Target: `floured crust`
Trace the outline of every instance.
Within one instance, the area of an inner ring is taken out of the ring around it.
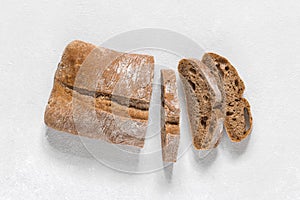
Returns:
[[[177,89],[176,76],[174,70],[168,69],[162,69],[161,72],[161,100],[162,104],[161,111],[161,136],[162,152],[163,162],[176,162],[177,158],[179,144],[180,136],[180,128],[179,124],[180,118],[180,112],[178,96]]]
[[[112,143],[132,145],[140,147],[143,147],[147,125],[147,121],[145,120],[132,119],[115,115],[94,107],[94,98],[89,96],[82,95],[63,86],[59,82],[55,82],[45,113],[45,121],[46,125],[57,130],[67,132],[72,134],[105,140]],[[128,130],[139,130],[135,133]],[[126,126],[119,125],[126,122]]]
[[[122,104],[127,103],[132,103],[142,108],[140,109],[148,109],[151,96],[152,88],[151,84],[153,76],[154,60],[153,56],[123,53],[101,47],[97,47],[91,44],[80,41],[73,41],[66,47],[60,63],[59,63],[55,78],[67,86],[72,87],[76,87],[88,91],[93,92],[97,95],[108,96],[113,96],[114,101]]]
[[[250,133],[252,128],[252,117],[249,103],[246,99],[242,97],[245,89],[244,83],[239,76],[237,71],[231,64],[227,59],[214,53],[207,53],[203,56],[202,60],[210,69],[218,70],[222,78],[224,90],[226,95],[226,116],[224,124],[228,135],[233,142],[238,142],[242,140],[247,137]]]
[[[220,126],[222,126],[224,115],[224,93],[220,85],[220,80],[217,74],[207,68],[203,63],[198,60],[194,59],[183,59],[179,62],[178,69],[184,88],[187,103],[187,107],[191,129],[192,130],[193,142],[194,147],[199,150],[203,150],[210,149],[216,146],[221,136]]]
[[[60,63],[56,72],[52,92],[45,113],[45,124],[57,130],[89,137],[102,139],[112,143],[131,145],[139,147],[143,147],[148,121],[148,112],[152,88],[154,61],[152,56],[133,54],[125,54],[102,48],[97,48],[94,45],[80,41],[73,41],[66,47]],[[132,76],[138,76],[142,78],[135,78]]]

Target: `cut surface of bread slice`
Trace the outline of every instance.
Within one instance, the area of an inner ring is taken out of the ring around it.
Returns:
[[[177,90],[176,75],[174,70],[168,69],[162,69],[161,72],[161,101],[162,105],[161,110],[161,137],[162,153],[162,157],[164,162],[176,162],[178,152],[180,136],[180,124],[179,126],[180,118],[180,112],[178,94]]]
[[[148,113],[152,89],[152,85],[154,65],[154,60],[153,56],[122,53],[100,47],[80,41],[72,41],[65,49],[55,74],[53,89],[47,105],[44,118],[46,125],[57,130],[89,137],[102,139],[110,143],[119,144],[131,145],[139,147],[143,147],[148,121]]]
[[[196,59],[183,59],[179,62],[178,69],[183,85],[186,98],[187,108],[192,135],[193,143],[196,150],[207,150],[216,146],[222,134],[224,118],[224,93],[221,86],[221,81],[218,74],[208,68],[200,61]]]
[[[230,139],[234,142],[238,142],[246,138],[250,134],[252,127],[252,116],[249,103],[243,96],[245,86],[237,71],[227,59],[221,56],[214,53],[205,53],[201,61],[206,65],[212,70],[219,71],[221,76],[225,93],[226,99],[225,97],[226,105],[225,107],[226,111],[226,115],[224,124],[227,133]]]

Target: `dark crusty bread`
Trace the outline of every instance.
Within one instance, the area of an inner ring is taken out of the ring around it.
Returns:
[[[111,143],[131,145],[139,147],[143,147],[148,121],[148,112],[152,90],[152,85],[154,64],[154,60],[153,56],[121,53],[80,41],[72,41],[66,48],[59,64],[55,75],[53,89],[46,108],[45,115],[45,124],[57,130],[89,137],[102,139]]]
[[[233,142],[238,142],[242,140],[247,137],[250,133],[252,128],[252,117],[250,109],[250,105],[246,99],[242,97],[245,89],[244,83],[239,76],[237,71],[226,58],[223,57],[214,53],[207,53],[203,56],[202,61],[203,63],[213,70],[218,70],[222,78],[224,90],[226,95],[226,115],[224,124],[228,135]]]
[[[179,124],[180,118],[180,112],[178,96],[177,90],[176,77],[174,70],[168,69],[162,69],[161,72],[161,101],[162,105],[161,110],[161,135],[162,153],[162,157],[164,162],[176,162],[177,158],[179,144],[180,136],[180,128]]]
[[[184,88],[187,104],[187,109],[189,117],[190,124],[192,132],[193,142],[195,149],[201,150],[205,150],[210,149],[216,146],[221,136],[221,130],[223,126],[224,116],[224,92],[222,91],[221,82],[218,74],[213,71],[209,70],[201,61],[194,59],[183,59],[179,62],[178,69]]]
[[[133,107],[137,107],[141,109],[148,109],[150,101],[152,89],[152,85],[148,83],[152,82],[153,77],[154,59],[152,56],[144,55],[123,53],[100,47],[97,47],[91,44],[80,41],[72,41],[66,48],[64,52],[60,63],[56,72],[55,79],[62,83],[69,88],[77,87],[83,93],[91,92],[98,96],[112,98],[116,102],[123,104],[129,103]]]

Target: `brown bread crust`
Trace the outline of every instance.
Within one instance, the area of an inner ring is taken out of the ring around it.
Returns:
[[[153,56],[133,54],[126,54],[95,46],[91,44],[80,41],[73,41],[66,47],[56,72],[52,92],[47,105],[44,118],[46,125],[57,130],[89,137],[102,139],[111,143],[131,145],[139,147],[143,147],[148,121],[148,110],[151,96],[154,64]]]
[[[168,69],[162,69],[161,72],[161,101],[162,105],[161,110],[161,135],[162,153],[162,157],[164,162],[176,162],[177,158],[179,144],[180,136],[180,128],[179,124],[180,118],[180,112],[178,95],[177,90],[176,76],[174,70]]]

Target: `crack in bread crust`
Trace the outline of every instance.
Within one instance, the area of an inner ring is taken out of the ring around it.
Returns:
[[[58,67],[55,77],[63,83],[71,87],[79,88],[82,90],[91,91],[101,95],[108,95],[110,94],[122,104],[122,101],[128,102],[129,98],[134,103],[139,103],[141,108],[148,109],[147,105],[150,102],[152,89],[151,82],[153,77],[154,59],[152,56],[135,54],[122,53],[100,47],[97,47],[91,44],[78,41],[74,41],[67,46]]]
[[[144,139],[143,134],[139,135],[132,135],[127,133],[123,131],[122,134],[112,134],[117,124],[113,122],[117,119],[120,123],[122,121],[126,122],[128,118],[118,116],[114,116],[110,113],[103,111],[104,110],[95,109],[93,104],[94,100],[90,97],[81,95],[76,92],[62,86],[59,83],[55,82],[47,108],[45,112],[45,121],[46,125],[57,130],[88,137],[93,138],[102,139],[112,143],[121,144],[121,143],[141,147],[143,147]],[[135,126],[139,126],[145,130],[147,125],[147,121],[131,119],[130,121],[131,125]],[[92,116],[88,116],[85,121],[81,121],[80,116],[84,114],[93,112],[94,110],[96,113],[94,117],[97,119],[90,118]],[[111,126],[104,127],[105,124],[111,124]],[[103,123],[99,122],[99,118],[103,120]],[[56,123],[58,119],[61,123]],[[125,140],[121,141],[121,136]],[[89,126],[86,126],[88,122]]]
[[[83,95],[85,95],[98,99],[98,98],[104,100],[110,101],[113,103],[118,104],[122,106],[126,106],[128,107],[137,109],[143,111],[147,111],[149,108],[149,102],[143,101],[145,100],[140,100],[128,99],[127,97],[123,97],[111,94],[109,94],[101,92],[91,91],[84,89],[79,88],[72,86],[67,85],[61,82],[62,85]]]

